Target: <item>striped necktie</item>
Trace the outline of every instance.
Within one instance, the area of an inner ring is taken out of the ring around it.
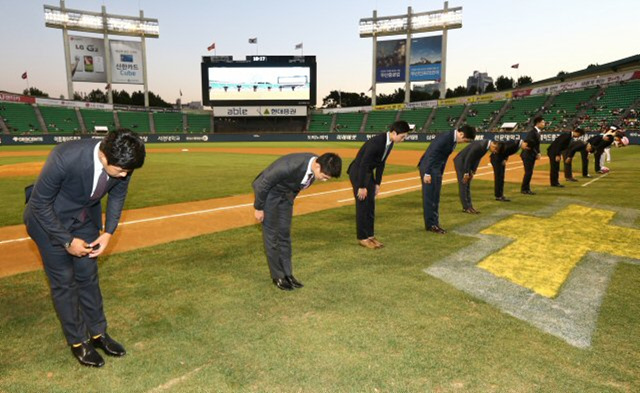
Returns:
[[[105,194],[108,178],[106,171],[102,170],[97,183],[95,190],[89,199],[94,200],[99,199]]]

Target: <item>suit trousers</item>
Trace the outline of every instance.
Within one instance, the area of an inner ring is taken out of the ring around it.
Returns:
[[[464,209],[472,208],[471,196],[470,187],[470,179],[465,185],[464,181],[464,173],[462,169],[458,167],[454,160],[454,164],[457,176],[458,183],[459,189],[459,195],[463,210]]]
[[[521,191],[531,191],[530,184],[533,173],[536,159],[536,155],[523,155],[521,156],[523,163],[525,172],[522,183],[521,187]]]
[[[264,219],[262,225],[263,237],[264,245],[271,276],[274,279],[282,278],[292,275],[292,264],[291,229],[293,209],[293,201],[291,201],[283,194],[271,191],[267,196],[264,207]]]
[[[61,245],[52,244],[48,235],[36,220],[32,218],[27,221],[27,230],[29,234],[36,243],[41,256],[50,287],[52,299],[66,339],[69,344],[75,344],[89,340],[88,334],[93,336],[105,333],[107,328],[107,324],[103,309],[103,302],[99,284],[97,258],[81,257],[74,257]],[[72,235],[89,243],[97,239],[100,231],[89,219],[83,223],[76,221],[71,229]]]
[[[594,168],[596,173],[600,171],[601,169],[601,158],[603,154],[603,151],[598,149],[594,152]]]
[[[358,188],[357,183],[357,175],[354,170],[350,174],[350,179],[355,197],[356,219],[356,227],[358,240],[366,239],[374,236],[375,206],[375,194],[376,184],[372,176],[367,176],[365,184],[365,188],[367,189],[367,196],[364,200],[360,201],[357,197]]]
[[[425,229],[435,225],[439,225],[439,208],[440,196],[442,185],[442,174],[431,174],[431,184],[425,184],[423,180],[425,174],[421,173],[421,179],[423,202],[423,212],[425,225]]]
[[[588,152],[580,150],[582,165],[582,176],[588,176]],[[566,158],[567,160],[568,156],[565,152],[563,155],[563,160],[565,161],[564,165],[564,169],[565,179],[573,178],[572,162],[570,163],[566,163]]]
[[[505,161],[505,158],[499,156],[491,155],[490,158],[493,169],[494,175],[494,194],[497,199],[504,196],[505,168],[506,169],[504,164],[503,166],[503,161]]]
[[[550,164],[550,185],[559,185],[559,178],[560,162],[556,162],[556,156],[549,156]]]

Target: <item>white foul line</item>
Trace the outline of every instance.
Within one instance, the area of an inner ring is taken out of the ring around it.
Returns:
[[[590,184],[608,175],[610,172],[604,174],[603,175],[596,178],[582,185],[582,187],[588,186]]]

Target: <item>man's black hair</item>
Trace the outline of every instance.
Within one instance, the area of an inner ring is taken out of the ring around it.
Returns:
[[[476,130],[473,126],[467,125],[462,125],[458,130],[458,132],[463,132],[465,140],[466,139],[474,140],[476,135]]]
[[[577,128],[573,131],[579,133],[581,136],[584,135],[585,131],[581,128]]]
[[[540,122],[544,120],[545,119],[541,116],[536,116],[534,119],[534,120],[533,124],[536,125],[540,123]]]
[[[136,133],[128,129],[122,128],[109,132],[101,143],[100,149],[106,156],[108,165],[116,166],[126,170],[133,170],[142,167],[144,163],[146,153],[144,143]]]
[[[503,154],[506,148],[506,147],[505,143],[501,141],[496,141],[494,140],[489,143],[496,143],[497,145],[496,153],[494,154]]]
[[[409,124],[405,121],[401,120],[393,123],[390,127],[390,131],[394,131],[399,134],[406,133],[410,132],[410,128]]]
[[[320,165],[321,172],[333,178],[337,178],[340,177],[342,168],[342,160],[337,154],[333,153],[325,153],[317,158],[316,162]]]

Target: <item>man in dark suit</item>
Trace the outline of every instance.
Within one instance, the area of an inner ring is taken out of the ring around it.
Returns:
[[[472,142],[457,154],[453,161],[457,176],[459,188],[459,194],[464,213],[475,214],[481,213],[475,209],[472,204],[470,188],[471,182],[476,172],[482,158],[487,152],[496,153],[501,145],[496,141],[482,140]]]
[[[475,138],[476,132],[475,128],[469,125],[465,125],[456,130],[454,130],[440,134],[432,141],[420,160],[418,166],[422,184],[423,204],[423,212],[426,230],[432,232],[440,234],[446,234],[445,230],[439,226],[439,203],[442,184],[442,179],[448,158],[453,151],[458,143],[467,143],[471,141]]]
[[[280,289],[285,290],[304,287],[292,274],[291,226],[294,200],[300,191],[307,188],[316,180],[325,181],[331,178],[340,177],[342,165],[341,157],[333,153],[326,153],[320,156],[309,153],[294,153],[279,158],[257,176],[252,185],[255,196],[254,202],[255,218],[262,223],[263,238],[265,250],[273,283]]]
[[[534,128],[527,133],[524,140],[527,144],[522,146],[521,158],[523,162],[525,172],[521,187],[521,193],[528,195],[536,195],[530,188],[530,184],[534,169],[535,161],[540,159],[540,142],[541,140],[540,135],[546,124],[544,119],[540,116],[539,116],[534,119]]]
[[[379,193],[386,161],[395,143],[403,142],[410,130],[409,124],[404,121],[397,121],[390,126],[390,131],[373,137],[363,144],[356,157],[347,170],[356,200],[356,219],[357,237],[360,245],[367,248],[374,249],[380,248],[384,245],[376,239],[374,235],[375,205],[375,198]]]
[[[550,162],[550,185],[553,187],[565,187],[559,183],[559,177],[560,163],[562,159],[563,152],[568,149],[573,139],[584,135],[584,130],[577,128],[571,132],[563,132],[547,147],[547,152]]]
[[[579,152],[581,156],[582,170],[582,177],[587,178],[591,177],[588,173],[588,156],[589,154],[586,149],[587,145],[585,141],[581,139],[577,139],[572,141],[568,148],[562,154],[564,162],[564,173],[566,182],[567,181],[575,182],[579,181],[573,176],[572,166],[572,162],[575,154]]]
[[[624,136],[624,133],[618,130],[617,126],[611,126],[607,132],[594,136],[588,139],[586,148],[588,153],[594,154],[594,164],[596,173],[604,173],[601,169],[601,158],[604,150],[615,142],[616,146],[622,146],[621,140]]]
[[[504,196],[504,184],[505,180],[506,164],[510,155],[516,154],[522,145],[525,144],[522,140],[512,140],[499,143],[503,145],[498,148],[496,152],[492,152],[490,156],[490,160],[494,173],[494,193],[496,201],[505,202],[510,202],[510,200]]]
[[[27,203],[24,213],[24,220],[27,231],[38,247],[49,282],[53,302],[65,336],[73,354],[82,365],[101,367],[105,362],[94,348],[100,348],[109,356],[123,356],[126,350],[106,333],[107,326],[99,284],[96,259],[106,248],[118,224],[133,170],[141,167],[144,163],[145,148],[141,139],[130,130],[120,129],[109,133],[103,140],[85,139],[63,143],[52,150],[35,184],[26,189]],[[106,222],[102,235],[102,217],[101,198],[108,194]]]

